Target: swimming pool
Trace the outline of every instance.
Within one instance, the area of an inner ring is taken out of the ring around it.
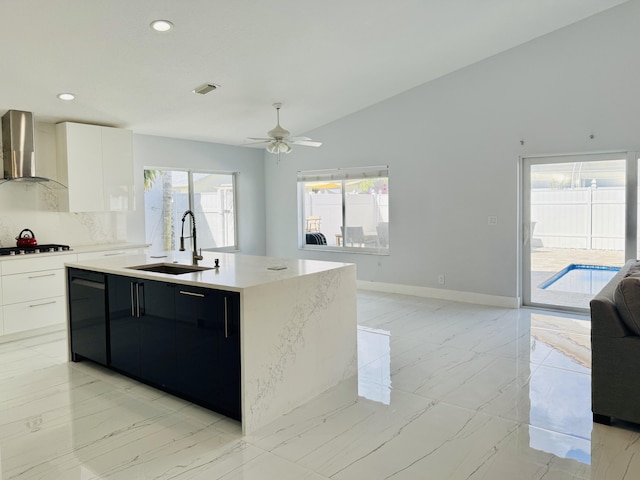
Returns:
[[[603,288],[620,269],[620,267],[603,266],[576,264],[570,264],[540,285],[538,288],[553,291],[559,291],[590,294],[596,294]]]

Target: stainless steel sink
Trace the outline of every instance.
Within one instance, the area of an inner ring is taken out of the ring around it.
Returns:
[[[191,265],[187,265],[167,263],[160,263],[156,264],[149,264],[126,267],[126,268],[145,271],[175,275],[211,270],[213,267],[206,267]]]

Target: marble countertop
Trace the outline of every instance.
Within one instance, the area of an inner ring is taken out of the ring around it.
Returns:
[[[85,253],[101,251],[118,250],[122,249],[135,248],[145,248],[149,246],[149,244],[141,243],[133,243],[130,242],[126,243],[98,244],[80,245],[76,245],[78,246],[71,245],[71,251],[74,253]]]
[[[96,244],[76,246],[72,245],[70,246],[70,250],[51,252],[42,252],[37,254],[17,255],[0,255],[0,261],[17,261],[28,258],[30,259],[51,256],[65,255],[115,250],[125,249],[142,248],[148,247],[148,244],[138,243],[116,243],[112,244]]]
[[[204,259],[198,262],[200,267],[213,267],[215,259],[219,259],[219,268],[177,275],[151,272],[127,268],[133,266],[166,263],[184,265],[191,265],[191,251],[179,252],[175,251],[157,254],[129,255],[65,263],[66,266],[80,268],[107,273],[188,285],[239,291],[252,287],[345,267],[353,264],[337,262],[295,259],[288,259],[218,252],[202,252]]]

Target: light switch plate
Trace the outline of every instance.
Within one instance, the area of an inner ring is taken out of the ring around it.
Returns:
[[[488,216],[488,225],[494,226],[498,224],[498,217],[496,216]]]

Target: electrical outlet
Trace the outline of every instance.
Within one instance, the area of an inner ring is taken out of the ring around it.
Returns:
[[[439,274],[437,278],[438,284],[440,285],[444,285],[445,283],[445,275],[443,274]]]
[[[488,216],[488,225],[493,226],[497,225],[498,223],[498,217],[496,216]]]

